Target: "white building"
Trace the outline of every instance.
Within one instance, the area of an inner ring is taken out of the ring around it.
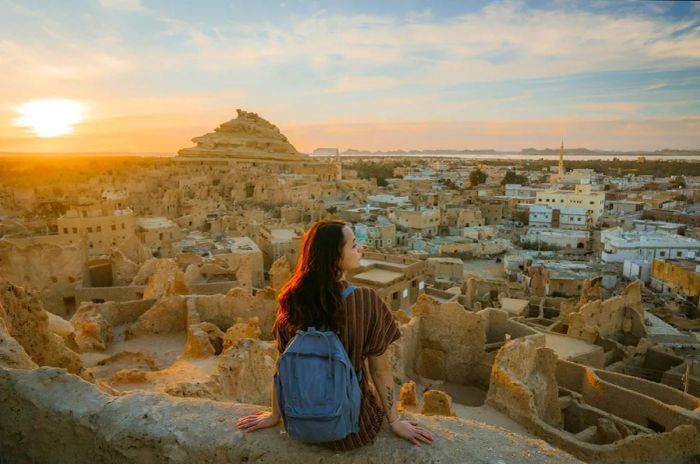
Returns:
[[[623,264],[623,276],[630,280],[638,279],[647,284],[651,281],[651,261],[637,260],[625,260]]]
[[[574,191],[558,190],[541,191],[536,193],[536,205],[547,205],[556,208],[583,208],[590,212],[593,224],[597,224],[604,211],[605,205],[605,192],[593,191],[590,184],[578,184]]]
[[[560,228],[565,229],[588,229],[593,225],[592,214],[587,208],[560,208]]]
[[[354,230],[358,242],[366,245],[380,249],[387,248],[391,248],[397,245],[397,241],[396,226],[383,216],[379,216],[375,224],[368,225],[361,223],[354,224]]]
[[[539,227],[546,228],[550,228],[552,223],[552,219],[553,209],[547,205],[536,204],[529,207],[529,226],[537,228]]]
[[[636,261],[648,261],[654,259],[681,259],[688,258],[692,259],[700,253],[700,241],[687,237],[657,231],[651,232],[637,231],[625,232],[619,227],[601,231],[601,241],[604,247],[601,257],[604,262],[618,262],[622,263],[627,260]]]
[[[537,192],[543,189],[528,186],[524,186],[520,184],[505,184],[505,196],[511,198],[534,198]]]
[[[409,196],[398,196],[387,194],[378,194],[376,195],[371,195],[367,196],[367,201],[372,204],[382,207],[397,207],[402,206],[410,202]]]
[[[645,220],[638,219],[633,221],[633,229],[636,231],[647,231],[645,232],[655,231],[666,232],[672,234],[678,234],[680,230],[684,230],[687,226],[683,224],[673,223],[661,221]]]
[[[529,207],[529,226],[535,228],[542,227],[560,229],[575,229],[584,230],[589,228],[593,225],[592,214],[587,208],[571,208],[536,204]]]
[[[560,248],[583,249],[587,249],[590,239],[590,235],[588,231],[550,229],[546,228],[529,229],[523,240],[532,244],[553,246]]]
[[[622,216],[630,214],[640,213],[644,208],[644,202],[625,200],[614,200],[606,202],[606,206],[609,215],[616,216]]]

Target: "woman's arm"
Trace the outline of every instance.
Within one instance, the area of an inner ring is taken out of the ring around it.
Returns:
[[[246,416],[242,418],[237,422],[237,426],[239,429],[243,429],[247,432],[250,432],[261,429],[275,426],[279,423],[281,418],[279,412],[279,408],[277,404],[275,390],[275,382],[273,377],[272,388],[272,411],[260,411],[252,415]]]
[[[378,356],[368,356],[369,368],[372,379],[381,399],[382,404],[388,418],[389,424],[395,434],[413,443],[414,445],[419,446],[419,440],[428,444],[432,444],[432,436],[430,432],[417,426],[417,421],[400,421],[395,403],[393,374],[388,359],[388,354],[386,351]]]

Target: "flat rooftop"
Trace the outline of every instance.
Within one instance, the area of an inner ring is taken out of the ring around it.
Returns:
[[[293,229],[287,229],[275,228],[270,230],[272,241],[290,241],[297,237],[297,232]]]
[[[144,229],[148,230],[153,229],[159,229],[173,227],[176,225],[172,221],[165,217],[141,217],[136,219],[137,225]]]
[[[501,305],[500,309],[509,313],[510,314],[519,316],[525,314],[529,306],[529,300],[510,298],[501,298],[500,301]]]
[[[545,346],[552,349],[560,359],[569,359],[578,357],[598,350],[602,350],[602,348],[598,346],[576,338],[552,333],[545,333]]]
[[[408,267],[413,263],[406,264],[389,261],[380,260],[368,258],[361,258],[360,263],[362,267],[368,267],[375,264],[380,265],[385,265],[390,267],[394,267],[398,269],[404,269]]]
[[[361,280],[367,282],[380,284],[385,285],[399,279],[404,278],[402,273],[390,271],[382,269],[373,269],[353,276],[353,279]]]
[[[463,265],[463,261],[462,260],[458,258],[444,257],[432,257],[425,260],[433,263],[452,264],[456,264],[461,266]]]
[[[604,230],[601,236],[602,240],[618,248],[651,248],[655,247],[676,248],[700,248],[700,241],[694,239],[689,237],[672,234],[660,231],[633,231],[627,232],[623,231],[619,228]]]
[[[661,259],[656,260],[661,261],[667,262],[671,264],[676,267],[678,267],[698,273],[700,273],[700,259],[698,260],[685,259],[673,260],[669,261]]]

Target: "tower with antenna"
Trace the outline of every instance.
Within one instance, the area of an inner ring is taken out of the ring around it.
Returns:
[[[562,180],[564,176],[564,166],[563,162],[564,152],[564,148],[563,137],[561,140],[558,169],[558,174],[559,180]]]

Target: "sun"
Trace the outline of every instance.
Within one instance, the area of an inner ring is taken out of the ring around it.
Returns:
[[[20,115],[15,121],[16,126],[26,127],[33,131],[38,137],[55,137],[73,133],[73,126],[83,121],[86,117],[85,105],[75,100],[63,99],[44,99],[32,100],[24,103],[15,108]]]

